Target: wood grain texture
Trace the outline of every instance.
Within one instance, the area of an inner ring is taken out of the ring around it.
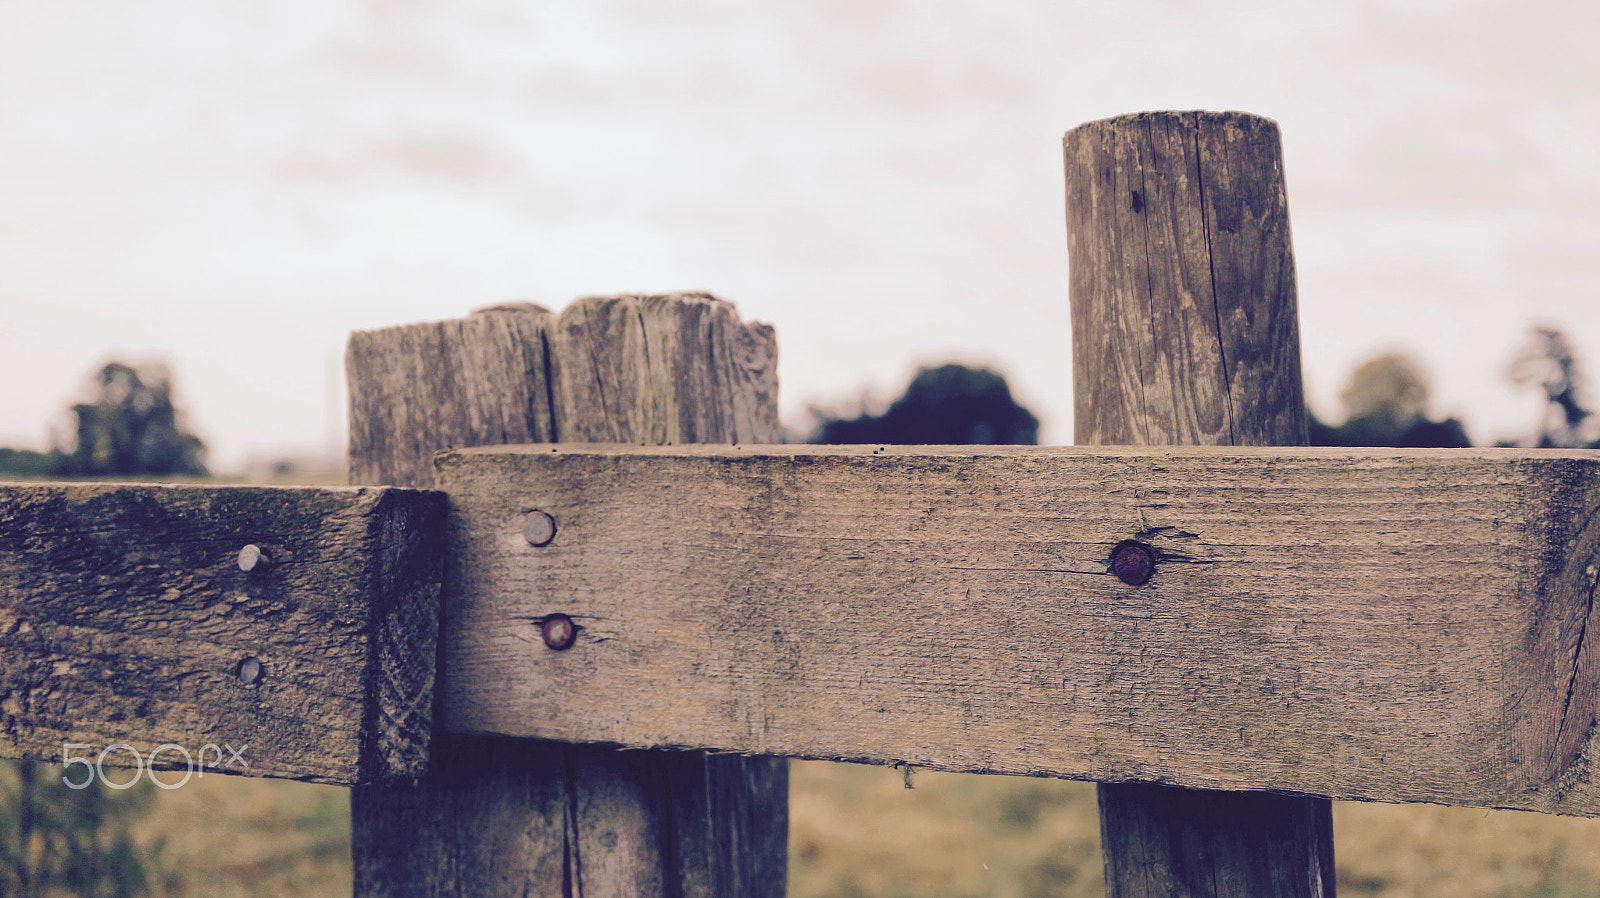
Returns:
[[[1166,898],[1177,895],[1270,895],[1325,894],[1324,887],[1336,881],[1331,854],[1319,848],[1332,842],[1331,816],[1322,812],[1321,802],[1283,795],[1180,789],[1132,783],[1100,790],[1102,843],[1125,848],[1106,855],[1107,881],[1117,884],[1118,894],[1132,898]]]
[[[662,296],[590,297],[567,308],[553,327],[550,339],[556,424],[559,441],[663,444],[773,442],[782,436],[777,416],[776,338],[770,325],[740,322],[734,306],[703,294]],[[508,439],[501,443],[534,442]]]
[[[613,748],[474,735],[440,735],[435,766],[419,781],[354,790],[352,801],[358,895],[780,895],[785,887],[787,855],[787,762],[781,759],[686,752],[620,752]],[[732,305],[704,295],[584,298],[557,316],[533,306],[496,307],[460,321],[415,325],[353,336],[348,355],[352,402],[351,475],[374,482],[434,483],[432,456],[440,448],[596,436],[633,442],[776,440],[776,350],[771,327],[741,323]],[[459,612],[447,596],[445,640],[459,639]]]
[[[1600,454],[1519,450],[1115,449],[1004,447],[649,447],[549,445],[454,451],[438,460],[454,508],[451,635],[441,725],[459,731],[892,763],[938,768],[1374,799],[1600,813],[1590,794],[1569,791],[1586,773],[1595,681],[1584,633],[1592,615]],[[1153,580],[1134,588],[1108,573],[1116,544],[1142,539],[1160,555]],[[567,613],[580,627],[572,650],[550,651],[538,627],[552,613]],[[559,526],[553,543],[535,548],[520,533],[525,512],[547,511]]]
[[[1088,123],[1069,132],[1065,140],[1069,261],[1072,309],[1076,443],[1083,445],[1304,445],[1307,422],[1301,382],[1294,270],[1279,133],[1272,120],[1241,113],[1139,113]]]
[[[164,486],[116,484],[13,484],[0,487],[0,756],[62,761],[64,742],[89,745],[72,753],[93,759],[107,746],[124,742],[145,755],[166,742],[187,750],[197,766],[206,744],[208,767],[231,761],[224,772],[342,784],[414,774],[425,760],[428,715],[415,713],[414,696],[403,689],[419,645],[434,646],[444,550],[445,496],[412,490]],[[272,565],[249,573],[239,570],[238,552],[249,543],[268,551]],[[162,769],[188,768],[183,752],[168,748],[157,756]],[[246,684],[238,670],[247,657],[261,663],[261,679]],[[132,764],[131,755],[121,749],[106,755],[106,764]],[[237,748],[248,768],[222,749]]]
[[[1274,121],[1242,113],[1154,112],[1090,122],[1067,133],[1065,147],[1071,309],[1074,337],[1075,434],[1077,444],[1304,445],[1308,424],[1300,370],[1296,291],[1280,137]],[[1262,808],[1253,796],[1160,796],[1160,791],[1104,783],[1100,786],[1108,894],[1114,897],[1145,894],[1151,882],[1181,881],[1186,872],[1208,867],[1211,877],[1178,895],[1332,895],[1331,805],[1311,798],[1279,807],[1283,818],[1215,831],[1204,845],[1185,838],[1196,824],[1179,812],[1197,800],[1216,810],[1238,802],[1240,819]],[[1269,871],[1237,859],[1271,857],[1303,867]],[[1130,876],[1126,856],[1140,857],[1143,873]],[[1308,816],[1324,822],[1308,831],[1295,824]],[[1309,832],[1316,845],[1297,843]]]
[[[460,319],[351,334],[345,355],[349,402],[349,476],[352,483],[432,484],[432,455],[442,448],[555,440],[549,392],[547,333],[555,317],[538,305],[500,305]]]

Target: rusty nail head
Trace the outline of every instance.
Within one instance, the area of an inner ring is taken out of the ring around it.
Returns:
[[[523,528],[523,535],[529,544],[536,547],[545,546],[552,542],[556,533],[556,525],[554,519],[546,512],[539,510],[535,510],[528,513],[525,517]]]
[[[1111,561],[1112,572],[1126,584],[1137,586],[1142,585],[1150,580],[1154,573],[1156,560],[1154,551],[1147,545],[1134,540],[1124,540],[1115,547]]]
[[[264,570],[270,566],[272,562],[270,555],[255,544],[250,544],[243,547],[238,554],[237,564],[240,570],[246,572],[252,572]]]
[[[541,633],[544,643],[552,650],[561,651],[569,648],[575,643],[577,627],[568,615],[560,613],[556,613],[546,616],[541,624]]]

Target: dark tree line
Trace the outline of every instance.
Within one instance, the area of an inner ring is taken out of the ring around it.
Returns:
[[[989,369],[948,364],[919,370],[904,393],[880,415],[863,412],[855,417],[815,412],[818,422],[807,442],[842,444],[1036,444],[1039,421],[1030,411],[1016,403],[1003,376]],[[1426,373],[1412,357],[1392,352],[1369,359],[1354,370],[1340,398],[1347,414],[1343,424],[1330,425],[1311,415],[1309,441],[1314,446],[1422,448],[1464,448],[1472,445],[1463,423],[1454,417],[1435,419],[1428,415],[1430,388]],[[1517,383],[1536,383],[1543,389],[1546,401],[1538,432],[1522,444],[1548,448],[1600,448],[1600,414],[1587,408],[1580,368],[1571,345],[1558,329],[1536,328],[1531,341],[1515,357],[1508,375]]]
[[[919,370],[904,393],[880,416],[864,412],[854,418],[818,413],[819,422],[807,442],[830,444],[971,444],[1036,445],[1039,421],[1032,412],[1016,403],[1003,376],[989,369],[948,364]],[[1311,418],[1310,444],[1326,446],[1458,447],[1471,445],[1458,419],[1432,420],[1425,415],[1428,397],[1427,380],[1417,363],[1402,355],[1386,355],[1359,366],[1342,396],[1348,412],[1348,421],[1336,427]]]
[[[1311,414],[1309,441],[1312,446],[1424,448],[1463,448],[1471,445],[1462,423],[1456,418],[1433,420],[1426,415],[1429,396],[1428,380],[1421,367],[1408,356],[1392,353],[1373,358],[1357,367],[1341,397],[1347,413],[1346,423],[1330,427]]]
[[[1031,412],[1014,401],[1004,377],[990,369],[950,364],[919,369],[905,392],[881,415],[862,414],[854,419],[819,414],[819,425],[807,442],[827,444],[861,444],[958,445],[971,444],[1030,445],[1038,443],[1038,420]]]
[[[159,477],[206,474],[204,442],[184,429],[173,401],[171,376],[163,366],[135,367],[115,360],[101,367],[91,379],[90,400],[72,405],[71,412],[76,423],[72,447],[58,446],[46,453],[0,447],[0,474],[27,476],[80,477],[149,475]]]

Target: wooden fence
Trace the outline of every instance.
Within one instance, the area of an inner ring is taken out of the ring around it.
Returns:
[[[351,482],[342,489],[31,484],[0,489],[0,754],[184,769],[202,746],[246,746],[243,773],[350,785],[357,895],[782,895],[786,872],[787,756],[1099,781],[1108,888],[1112,895],[1333,895],[1330,799],[1426,802],[1600,816],[1600,790],[1591,774],[1598,670],[1588,625],[1600,562],[1600,455],[1552,450],[1307,450],[1286,197],[1276,125],[1239,113],[1147,113],[1085,124],[1066,137],[1077,448],[778,446],[774,333],[707,295],[582,299],[558,315],[530,305],[497,306],[458,320],[353,334],[348,348]]]

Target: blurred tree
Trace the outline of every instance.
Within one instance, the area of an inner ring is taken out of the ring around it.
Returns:
[[[850,420],[816,412],[820,423],[808,442],[828,444],[856,444],[869,443],[925,445],[987,444],[1004,445],[1030,445],[1038,443],[1038,419],[1014,401],[1004,377],[990,369],[954,364],[920,368],[906,390],[880,417],[864,413]]]
[[[132,839],[132,824],[151,802],[156,787],[145,778],[126,789],[112,790],[97,782],[82,790],[70,789],[62,780],[62,766],[31,762],[0,762],[0,895],[39,898],[69,895],[85,898],[132,898],[148,894],[148,874]]]
[[[23,477],[41,477],[51,475],[62,468],[66,456],[59,450],[44,452],[0,447],[0,475]]]
[[[1426,374],[1415,360],[1405,354],[1389,353],[1372,358],[1357,367],[1341,396],[1347,413],[1346,424],[1332,428],[1311,415],[1310,445],[1416,448],[1433,447],[1467,447],[1471,444],[1460,421],[1454,418],[1438,421],[1427,419],[1426,414],[1430,390]]]
[[[1509,372],[1510,379],[1518,385],[1537,382],[1545,393],[1547,401],[1542,412],[1538,433],[1532,444],[1541,448],[1575,448],[1600,446],[1600,416],[1584,407],[1581,374],[1576,358],[1565,336],[1558,328],[1535,327],[1530,340],[1514,357]]]
[[[98,781],[78,790],[63,783],[61,766],[21,761],[0,763],[0,895],[39,898],[68,895],[92,898],[129,898],[149,893],[148,869],[132,838],[133,826],[152,801],[155,785],[144,778],[126,788],[112,788]],[[60,448],[48,453],[0,449],[0,469],[7,473],[64,476],[126,475],[204,475],[204,443],[180,428],[168,371],[158,365],[138,369],[116,361],[104,365],[92,378],[92,399],[71,407],[77,421],[77,446],[69,452]]]
[[[106,364],[93,378],[93,400],[72,406],[76,421],[77,446],[63,461],[56,473],[83,476],[147,474],[160,475],[205,475],[204,444],[199,438],[181,429],[173,402],[170,373],[162,366],[135,367],[115,361]]]

